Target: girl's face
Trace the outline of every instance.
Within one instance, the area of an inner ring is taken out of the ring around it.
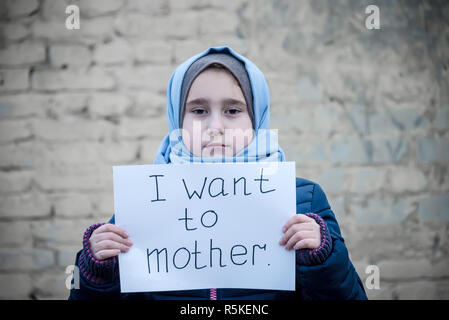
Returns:
[[[231,157],[247,146],[253,138],[253,128],[243,93],[237,81],[229,72],[224,69],[209,68],[200,73],[195,79],[190,88],[186,101],[185,111],[183,120],[182,135],[183,142],[193,155],[200,157]]]

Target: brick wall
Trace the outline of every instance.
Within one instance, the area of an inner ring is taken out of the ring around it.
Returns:
[[[449,5],[443,1],[317,1],[233,0],[223,1],[101,0],[7,0],[0,3],[0,298],[49,299],[67,297],[65,266],[73,264],[85,228],[93,223],[109,219],[113,212],[112,165],[151,163],[161,140],[167,131],[165,108],[166,87],[171,73],[179,63],[210,46],[226,44],[255,62],[265,74],[270,87],[272,102],[272,128],[279,128],[280,142],[289,160],[297,161],[297,175],[320,182],[338,219],[352,259],[363,281],[367,280],[366,266],[376,265],[380,272],[380,289],[366,289],[372,299],[449,298],[449,43]],[[65,8],[70,4],[78,5],[81,13],[80,30],[67,30]],[[380,8],[380,30],[368,30],[365,26],[367,4],[377,4]]]

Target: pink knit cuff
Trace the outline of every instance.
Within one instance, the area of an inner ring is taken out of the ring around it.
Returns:
[[[118,260],[117,256],[112,257],[107,259],[101,260],[96,259],[91,251],[89,240],[93,232],[104,223],[99,223],[91,226],[85,231],[83,239],[83,249],[81,254],[79,263],[80,267],[80,271],[85,279],[95,284],[104,284],[113,282],[117,279],[118,275]]]
[[[306,213],[305,215],[312,218],[317,222],[320,227],[321,238],[321,242],[318,248],[314,249],[301,249],[296,251],[296,255],[297,263],[301,265],[315,265],[322,264],[327,258],[330,254],[332,250],[332,240],[328,229],[325,222],[319,215],[312,213]]]

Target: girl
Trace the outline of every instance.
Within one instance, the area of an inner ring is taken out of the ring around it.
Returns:
[[[284,153],[269,129],[269,90],[263,74],[253,63],[226,46],[210,48],[179,65],[171,76],[167,92],[167,111],[170,132],[161,143],[154,162],[160,164],[199,162],[285,161]],[[129,250],[132,243],[126,230],[114,225],[114,215],[108,224],[95,224],[86,230],[83,241],[83,249],[76,255],[76,263],[80,271],[80,288],[71,290],[70,299],[92,299],[96,298],[131,299],[337,299],[367,299],[361,282],[350,260],[335,217],[320,186],[308,180],[296,178],[297,213],[282,226],[283,236],[278,242],[288,250],[296,250],[296,291],[217,289],[121,294],[118,273],[118,254]],[[257,143],[263,139],[270,143]]]

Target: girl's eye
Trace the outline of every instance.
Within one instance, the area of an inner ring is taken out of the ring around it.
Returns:
[[[205,114],[206,110],[202,109],[195,109],[191,111],[193,112],[192,113],[196,114],[197,115],[201,115]]]
[[[226,112],[232,115],[235,115],[241,112],[239,109],[235,108],[230,108],[232,109],[228,109]]]

